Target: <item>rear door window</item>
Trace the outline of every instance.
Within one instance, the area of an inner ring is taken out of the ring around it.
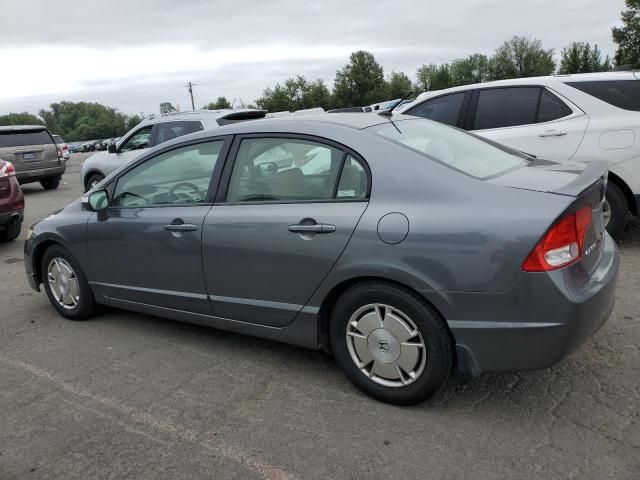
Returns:
[[[172,122],[167,122],[159,123],[156,128],[156,133],[155,144],[157,145],[165,142],[169,140],[205,129],[200,121],[174,121]]]
[[[540,102],[537,122],[539,123],[546,122],[562,118],[572,114],[572,110],[558,97],[544,88],[540,98]]]
[[[530,124],[536,123],[536,116],[540,91],[539,87],[510,87],[506,88],[496,88],[479,90],[473,130],[491,129]]]
[[[426,118],[453,126],[457,125],[460,112],[464,99],[464,92],[437,97],[424,102],[407,112],[407,114]]]
[[[288,138],[247,138],[241,141],[231,175],[226,201],[230,203],[249,202],[253,203],[270,202],[289,203],[327,201],[331,200],[344,201],[364,201],[368,198],[369,186],[369,178],[368,171],[362,161],[336,147],[306,139]]]
[[[613,81],[598,81],[576,82],[566,82],[566,84],[609,104],[622,109],[633,111],[640,111],[640,80],[615,80]]]
[[[53,144],[54,142],[52,138],[46,130],[38,130],[34,131],[22,131],[14,132],[16,131],[0,132],[0,148],[16,147],[36,145]]]

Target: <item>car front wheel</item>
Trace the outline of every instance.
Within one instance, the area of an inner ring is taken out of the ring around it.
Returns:
[[[445,384],[451,373],[453,365],[453,343],[447,327],[436,311],[423,299],[408,289],[383,282],[368,282],[351,287],[337,302],[332,315],[330,328],[331,346],[338,363],[353,383],[368,395],[385,402],[401,405],[415,404],[431,397]]]
[[[87,191],[91,189],[104,179],[104,176],[100,174],[96,173],[94,173],[87,178],[85,187],[86,187],[85,191]]]
[[[95,300],[86,278],[80,266],[67,250],[57,245],[48,248],[44,253],[41,264],[41,276],[47,296],[55,309],[63,316],[72,320],[83,320],[89,318],[95,310]]]

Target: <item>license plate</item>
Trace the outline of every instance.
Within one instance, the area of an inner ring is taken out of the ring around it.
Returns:
[[[24,153],[23,155],[23,159],[26,160],[35,160],[36,156],[36,154],[32,152],[33,153]]]

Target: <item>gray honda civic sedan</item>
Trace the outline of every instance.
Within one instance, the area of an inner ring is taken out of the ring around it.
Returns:
[[[587,340],[606,320],[613,309],[619,259],[615,245],[604,229],[602,208],[608,173],[603,163],[561,165],[527,156],[447,126],[421,118],[360,113],[259,120],[199,132],[162,144],[110,175],[82,198],[31,227],[25,246],[25,264],[30,285],[38,291],[42,285],[52,305],[61,315],[74,320],[88,319],[101,304],[330,351],[355,385],[378,400],[399,404],[420,402],[437,392],[455,369],[466,378],[486,372],[548,368]]]

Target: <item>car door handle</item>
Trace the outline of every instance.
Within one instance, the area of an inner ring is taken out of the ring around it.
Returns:
[[[335,225],[325,224],[297,224],[295,225],[290,225],[288,228],[289,232],[298,233],[332,233],[336,231]]]
[[[172,232],[186,232],[193,231],[197,230],[197,226],[193,224],[186,224],[182,223],[184,224],[168,224],[163,226],[164,230]]]
[[[538,135],[538,136],[543,138],[546,137],[562,136],[567,135],[567,132],[565,131],[552,130],[548,130]]]

